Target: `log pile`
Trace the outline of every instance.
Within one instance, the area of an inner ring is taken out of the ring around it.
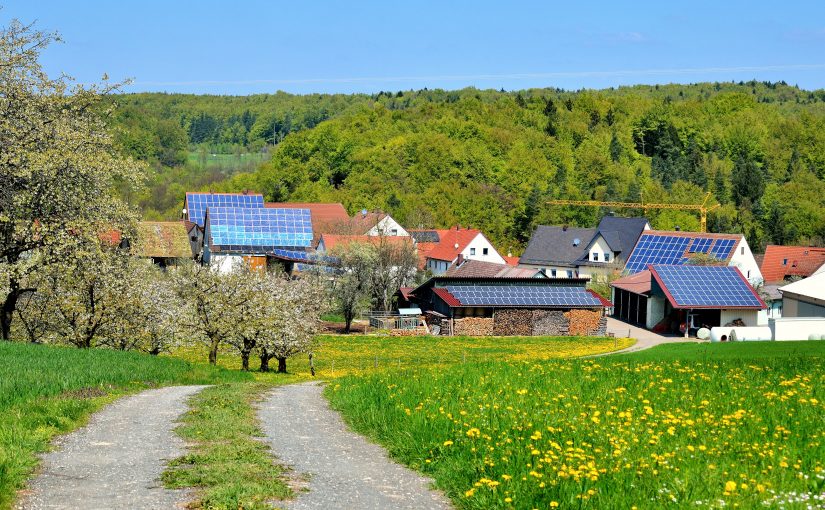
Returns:
[[[600,311],[588,310],[574,309],[564,313],[565,317],[569,320],[569,330],[568,334],[572,336],[585,336],[597,334],[602,328],[603,322],[606,329],[606,320],[602,322],[602,315]]]
[[[532,336],[567,336],[569,333],[569,320],[561,310],[534,310],[532,320]]]
[[[494,319],[493,334],[497,336],[531,336],[533,331],[533,310],[525,309],[503,309],[494,311]]]
[[[399,337],[404,337],[425,336],[429,334],[428,329],[422,326],[420,326],[414,329],[394,329],[389,332],[390,336]]]
[[[464,336],[489,336],[493,334],[493,318],[484,318],[466,317],[468,318],[456,319],[454,321],[454,334]]]

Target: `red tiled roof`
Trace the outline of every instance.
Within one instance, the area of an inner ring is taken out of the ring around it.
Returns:
[[[378,236],[356,235],[345,235],[323,234],[321,238],[327,251],[330,251],[336,248],[344,247],[350,244],[355,243],[378,245],[384,242],[395,245],[401,246],[410,244],[412,242],[409,237],[395,236]]]
[[[442,299],[449,307],[458,307],[462,306],[461,302],[456,298],[445,288],[433,288],[432,291],[435,295]]]
[[[402,298],[408,301],[410,300],[412,293],[412,291],[416,289],[412,287],[400,287],[398,293],[399,291],[402,297]]]
[[[651,290],[651,274],[649,270],[645,270],[638,273],[618,279],[612,282],[611,286],[637,294],[648,294]]]
[[[348,221],[356,233],[361,234],[365,234],[379,223],[383,219],[387,216],[387,214],[379,211],[363,214],[359,211]]]
[[[419,262],[418,268],[422,270],[426,268],[427,258],[429,254],[437,245],[437,243],[421,242],[416,244],[417,253]]]
[[[505,261],[507,265],[516,266],[519,264],[520,257],[511,256],[507,255],[509,256],[502,256]]]
[[[766,283],[776,283],[783,282],[786,276],[798,276],[807,277],[814,273],[825,261],[825,248],[794,246],[767,245],[760,269]],[[787,260],[786,264],[782,263]]]
[[[428,254],[428,258],[438,260],[451,262],[456,259],[461,252],[465,249],[467,245],[482,232],[475,229],[463,229],[461,230],[450,230],[439,236],[441,240],[432,251]]]

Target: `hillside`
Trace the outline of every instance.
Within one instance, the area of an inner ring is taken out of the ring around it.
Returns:
[[[708,218],[711,231],[743,231],[755,247],[768,243],[822,243],[825,229],[825,91],[808,92],[782,83],[747,82],[633,87],[595,91],[530,90],[513,93],[471,89],[457,91],[425,90],[360,96],[251,96],[247,98],[161,95],[123,96],[126,111],[145,112],[141,117],[162,126],[177,125],[181,150],[205,144],[197,127],[203,115],[221,117],[227,125],[250,125],[243,137],[227,138],[230,128],[212,132],[212,144],[233,142],[236,149],[261,150],[270,134],[265,128],[290,110],[290,126],[272,152],[270,161],[254,170],[228,171],[199,183],[168,180],[166,190],[143,198],[142,205],[153,214],[163,214],[184,185],[232,191],[250,188],[263,192],[270,200],[341,201],[351,212],[362,208],[387,210],[406,225],[444,227],[458,223],[483,229],[502,250],[520,251],[536,223],[594,224],[605,210],[549,207],[543,201],[554,198],[696,203],[708,190],[723,206]],[[648,212],[655,228],[699,229],[696,215],[674,211]],[[181,168],[158,162],[158,174],[173,174]],[[135,130],[120,114],[127,140]],[[632,209],[621,214],[642,214]]]

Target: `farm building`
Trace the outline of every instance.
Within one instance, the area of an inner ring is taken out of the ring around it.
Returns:
[[[312,261],[311,247],[313,235],[310,212],[305,209],[291,209],[211,206],[206,209],[202,260],[206,264],[217,266],[221,271],[230,271],[245,262],[254,267],[266,267],[275,263],[281,264],[289,273],[293,268],[295,263],[308,263]]]
[[[148,258],[161,267],[165,267],[176,264],[181,261],[193,259],[193,253],[185,223],[181,221],[175,222],[165,222],[143,221],[138,224],[137,232],[138,238],[131,246],[132,253],[139,257]]]
[[[766,309],[766,305],[737,268],[728,266],[664,265],[649,265],[647,269],[612,282],[613,294],[614,317],[633,323],[640,324],[655,331],[674,333],[683,332],[685,323],[691,328],[722,326],[729,323],[740,323],[745,326],[758,326],[759,311]]]
[[[426,269],[437,275],[444,274],[452,265],[464,260],[477,260],[505,265],[505,260],[480,230],[457,227],[447,230],[413,230],[409,233],[417,242],[417,247],[419,255],[420,269]]]
[[[643,232],[626,262],[624,274],[633,274],[646,270],[650,264],[665,265],[681,265],[688,264],[692,257],[711,257],[717,259],[720,264],[737,267],[753,286],[761,284],[763,280],[761,272],[744,236],[740,234],[724,234],[696,233],[676,231],[651,231]]]
[[[825,317],[825,266],[822,266],[821,270],[802,280],[780,287],[778,291],[782,294],[783,300],[783,317],[789,318],[802,317]]]
[[[596,228],[577,228],[554,226],[539,226],[533,234],[527,247],[519,262],[519,267],[541,269],[551,277],[562,277],[571,278],[586,277],[601,278],[612,273],[618,273],[623,269],[625,261],[642,233],[651,228],[646,218],[628,218],[605,216]]]
[[[805,278],[810,276],[821,266],[825,263],[825,248],[820,248],[796,246],[788,246],[768,245],[760,265],[761,273],[766,284],[782,284],[793,278]]]
[[[412,291],[405,293],[409,301],[423,310],[429,322],[443,333],[462,335],[528,336],[533,335],[605,335],[606,328],[605,308],[610,307],[610,303],[585,287],[588,280],[583,279],[454,277],[435,277]]]

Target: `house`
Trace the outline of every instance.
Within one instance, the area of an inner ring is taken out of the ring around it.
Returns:
[[[812,317],[825,317],[825,271],[821,270],[805,279],[779,287],[779,291],[782,295],[783,302],[782,315],[785,318]],[[825,329],[821,332],[825,335]]]
[[[605,216],[596,228],[578,228],[563,226],[539,226],[533,234],[524,253],[519,260],[519,267],[529,267],[543,270],[550,276],[572,278],[584,277],[603,278],[612,273],[620,272],[627,258],[642,233],[651,228],[646,218],[628,218]]]
[[[348,226],[350,218],[344,207],[341,203],[277,203],[267,202],[263,205],[267,208],[296,209],[304,209],[309,210],[312,222],[314,238],[314,242],[316,245],[322,234],[344,234],[348,232]]]
[[[767,245],[760,268],[765,284],[782,284],[794,278],[805,278],[810,276],[825,263],[825,248],[794,246]]]
[[[365,209],[350,218],[349,226],[346,232],[339,232],[346,234],[376,236],[409,236],[409,233],[395,220],[390,215],[380,211],[369,212]]]
[[[761,272],[744,236],[740,234],[726,234],[696,233],[677,231],[662,231],[646,230],[641,235],[625,264],[624,274],[633,274],[646,270],[650,264],[669,265],[681,265],[690,264],[691,260],[705,258],[711,260],[716,259],[719,265],[736,266],[754,287],[760,285],[763,280]]]
[[[604,335],[606,330],[605,309],[612,304],[586,288],[587,279],[577,279],[473,277],[440,276],[432,278],[412,291],[404,290],[405,302],[414,304],[423,311],[434,332],[480,336],[486,335],[507,336],[553,335]]]
[[[470,259],[465,259],[458,264],[451,266],[444,275],[445,277],[506,278],[547,278],[543,271],[530,268],[520,268],[509,265]]]
[[[229,272],[244,262],[254,267],[266,267],[275,263],[281,264],[290,273],[296,263],[312,263],[312,255],[311,250],[313,235],[310,210],[304,209],[278,208],[265,208],[262,204],[260,208],[212,206],[206,208],[204,221],[204,237],[202,259],[203,263],[216,266],[222,271]]]
[[[137,239],[131,245],[132,254],[144,258],[148,258],[161,267],[173,265],[185,260],[193,260],[193,254],[186,225],[183,221],[172,222],[140,221],[137,227]]]
[[[480,230],[467,228],[456,227],[448,230],[419,230],[411,231],[410,235],[416,240],[420,259],[423,263],[423,268],[429,270],[436,275],[444,274],[449,267],[460,260],[478,260],[500,264],[505,264],[505,260],[497,251]]]
[[[618,279],[610,284],[613,289],[612,300],[614,307],[614,317],[633,323],[640,324],[651,330],[671,333],[684,332],[684,325],[688,323],[690,328],[713,327],[741,321],[745,326],[758,326],[759,312],[767,307],[763,301],[736,266],[667,265],[650,264],[646,270]]]
[[[186,192],[182,212],[182,216],[188,235],[191,249],[195,258],[199,259],[203,258],[204,244],[204,231],[206,211],[209,207],[224,207],[247,208],[255,209],[264,207],[263,194],[245,192],[240,193]]]

